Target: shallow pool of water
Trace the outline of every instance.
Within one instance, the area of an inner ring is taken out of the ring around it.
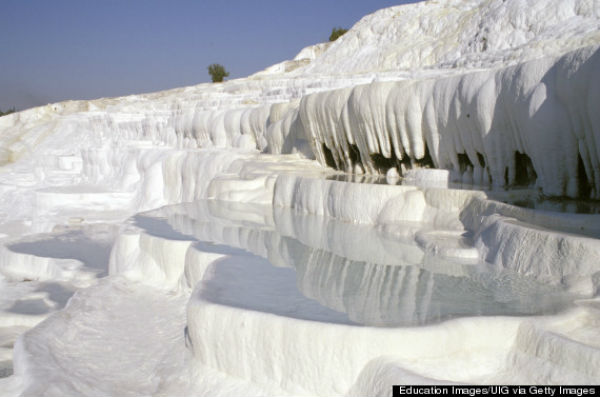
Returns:
[[[274,213],[267,207],[209,200],[172,206],[136,216],[133,222],[146,233],[162,238],[192,240],[192,250],[219,255],[195,289],[202,299],[210,302],[308,320],[374,326],[418,326],[464,316],[514,316],[551,314],[567,308],[576,297],[562,287],[543,284],[515,273],[497,269],[488,264],[469,258],[441,256],[437,250],[422,246],[423,237],[440,232],[429,229],[427,225],[410,224],[396,226],[404,229],[403,237],[392,236],[380,228],[346,223],[310,215],[302,215],[286,209],[277,209]],[[457,244],[468,245],[468,239],[448,233],[446,238],[457,238]]]

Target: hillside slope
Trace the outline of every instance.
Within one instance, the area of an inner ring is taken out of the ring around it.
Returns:
[[[295,57],[245,78],[139,95],[52,104],[0,117],[0,395],[387,395],[394,383],[592,384],[600,371],[600,210],[600,52],[600,2],[591,0],[431,0],[382,10],[365,17],[337,41],[306,47]]]

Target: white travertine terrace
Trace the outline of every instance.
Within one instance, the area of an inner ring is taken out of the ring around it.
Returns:
[[[0,395],[390,395],[392,383],[597,383],[600,366],[600,216],[594,209],[600,192],[600,2],[593,0],[431,0],[382,10],[365,17],[337,41],[304,48],[297,56],[246,78],[125,97],[52,104],[0,117]],[[590,214],[551,211],[556,208],[592,209]]]

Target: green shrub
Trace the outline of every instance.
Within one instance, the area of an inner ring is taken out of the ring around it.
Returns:
[[[211,64],[208,68],[208,72],[212,79],[212,82],[222,82],[225,77],[229,76],[229,74],[222,65],[218,64]]]
[[[15,108],[14,107],[10,109],[8,109],[8,110],[4,112],[0,109],[0,117],[6,115],[10,114],[15,112]]]
[[[347,29],[344,29],[340,27],[339,27],[331,29],[333,30],[329,38],[329,41],[334,41],[336,40],[348,31]]]

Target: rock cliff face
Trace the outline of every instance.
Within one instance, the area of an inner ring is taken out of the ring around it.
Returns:
[[[597,108],[599,87],[600,53],[596,45],[574,51],[557,58],[541,58],[513,66],[434,79],[412,79],[395,82],[379,82],[305,96],[300,103],[299,114],[302,128],[318,160],[349,172],[385,173],[393,166],[403,171],[408,167],[425,166],[452,170],[460,179],[482,185],[512,186],[517,184],[534,183],[547,195],[598,198],[599,169],[597,142],[600,130]]]

